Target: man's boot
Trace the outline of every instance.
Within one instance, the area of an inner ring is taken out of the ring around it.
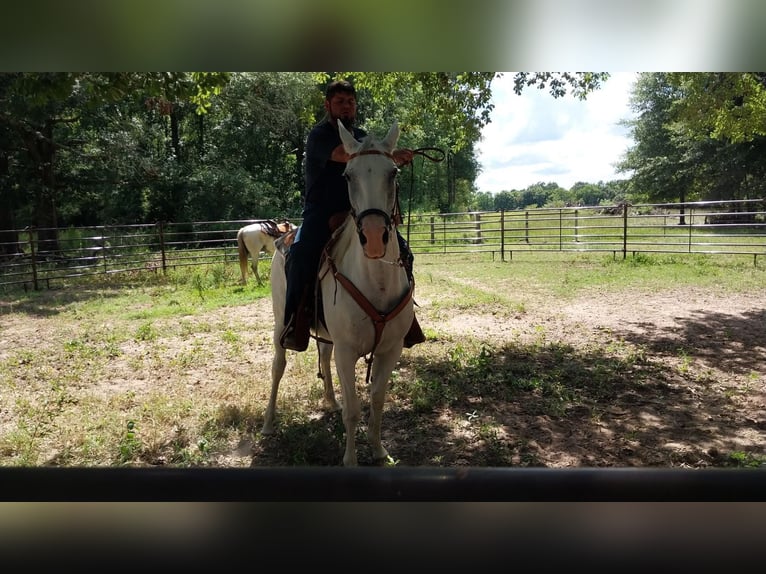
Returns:
[[[406,241],[401,235],[397,233],[403,265],[410,283],[414,282],[413,268],[414,258],[410,248]],[[418,322],[416,316],[414,316],[409,330],[404,338],[404,348],[410,348],[416,344],[424,342],[426,339]]]
[[[404,338],[404,348],[410,348],[416,344],[425,342],[426,339],[417,320],[417,316],[413,316],[413,320],[411,324],[410,328]]]
[[[280,336],[280,345],[285,349],[301,352],[307,349],[310,337],[311,310],[307,307],[308,297],[308,289],[304,289],[297,309],[290,315]]]

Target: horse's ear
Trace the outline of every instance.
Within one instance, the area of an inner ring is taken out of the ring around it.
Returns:
[[[395,120],[388,132],[382,143],[389,151],[393,151],[397,143],[400,133],[397,120]]]
[[[337,123],[339,130],[340,137],[343,144],[345,150],[348,154],[352,154],[356,152],[362,143],[355,139],[354,137],[343,124],[342,121],[338,120]]]

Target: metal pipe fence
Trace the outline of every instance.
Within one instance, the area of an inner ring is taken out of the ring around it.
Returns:
[[[430,214],[410,214],[400,229],[416,255],[470,253],[487,253],[504,261],[521,252],[570,252],[607,253],[624,258],[642,253],[734,255],[751,256],[756,266],[759,257],[766,256],[766,199],[751,200],[603,206],[574,206],[532,209]],[[259,220],[243,220],[142,224],[40,229],[30,227],[0,232],[0,288],[47,289],[56,281],[89,275],[148,272],[162,272],[179,267],[237,262],[236,233],[241,227]]]
[[[742,200],[738,201],[703,202],[676,204],[623,204],[615,206],[580,206],[507,211],[413,215],[406,222],[406,235],[415,254],[444,253],[487,252],[504,260],[515,252],[536,251],[581,252],[607,252],[623,258],[640,253],[681,253],[751,255],[756,264],[758,256],[766,255],[766,200]]]

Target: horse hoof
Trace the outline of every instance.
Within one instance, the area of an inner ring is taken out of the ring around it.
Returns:
[[[326,399],[323,402],[323,406],[326,411],[330,413],[335,413],[341,411],[341,407],[336,400],[331,401]]]

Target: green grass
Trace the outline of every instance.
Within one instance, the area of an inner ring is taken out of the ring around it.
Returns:
[[[480,303],[493,297],[523,300],[524,293],[536,293],[558,297],[573,297],[595,289],[620,290],[630,288],[652,291],[680,286],[696,286],[720,291],[743,292],[760,289],[766,278],[766,267],[754,267],[751,260],[741,256],[707,255],[641,254],[624,259],[602,254],[546,252],[521,252],[504,262],[491,259],[489,255],[419,255],[415,262],[417,287],[420,293],[437,278],[455,285],[466,284],[465,296],[467,301]]]

